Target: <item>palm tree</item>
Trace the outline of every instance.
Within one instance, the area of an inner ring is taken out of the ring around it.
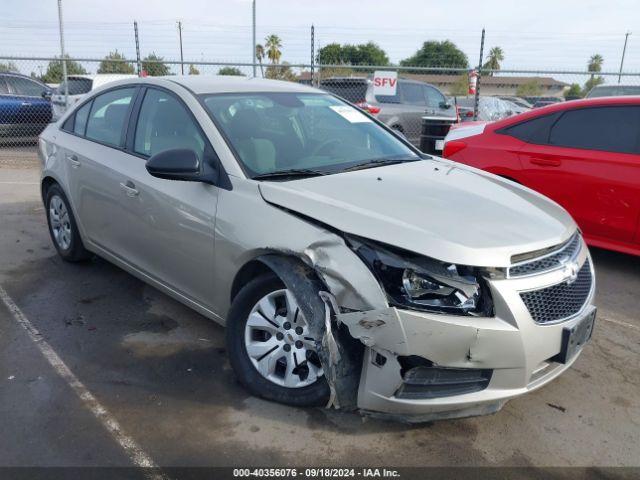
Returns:
[[[263,78],[264,76],[263,64],[262,62],[265,56],[265,50],[263,45],[259,44],[258,43],[255,47],[255,52],[256,58],[260,64],[261,74]]]
[[[487,62],[484,64],[483,68],[490,70],[500,70],[500,62],[504,60],[504,53],[501,47],[497,46],[491,49],[487,58]],[[493,71],[489,74],[493,75]]]
[[[265,47],[268,51],[266,53],[272,64],[278,64],[281,57],[282,53],[280,49],[282,45],[281,39],[276,34],[272,34],[265,38]]]
[[[600,72],[602,68],[602,65],[604,60],[601,54],[595,54],[590,57],[588,64],[588,71],[591,72],[590,77],[585,84],[583,92],[583,95],[585,95],[594,87],[605,82],[603,76],[596,76],[595,73]]]
[[[599,54],[595,54],[590,57],[588,64],[588,71],[591,72],[600,72],[602,68],[603,61],[604,61],[603,57]]]

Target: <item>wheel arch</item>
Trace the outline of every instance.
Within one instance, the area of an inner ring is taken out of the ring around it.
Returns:
[[[318,353],[332,393],[329,404],[348,410],[355,409],[357,404],[357,394],[362,367],[364,345],[350,335],[346,327],[337,325],[333,320],[334,316],[339,313],[329,289],[317,271],[296,255],[286,252],[275,251],[263,254],[247,262],[237,273],[232,284],[231,294],[233,299],[246,283],[257,274],[273,273],[293,293],[306,319],[312,334],[317,340]]]

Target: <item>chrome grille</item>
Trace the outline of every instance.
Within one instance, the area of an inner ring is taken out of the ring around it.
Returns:
[[[534,321],[542,324],[556,322],[567,319],[580,312],[587,301],[592,288],[593,281],[590,263],[588,258],[579,271],[576,279],[572,283],[566,282],[537,290],[520,293],[521,298],[526,306]]]
[[[545,256],[515,265],[509,268],[509,277],[518,277],[541,273],[562,267],[565,261],[573,258],[579,253],[581,246],[581,236],[577,233],[567,242],[560,246],[558,250]]]

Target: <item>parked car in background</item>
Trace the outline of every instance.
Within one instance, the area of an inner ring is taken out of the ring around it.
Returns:
[[[622,85],[619,84],[615,85],[599,85],[594,87],[590,90],[586,96],[586,98],[590,98],[614,96],[627,96],[640,95],[640,85]]]
[[[573,219],[555,203],[514,183],[422,153],[361,110],[328,93],[296,83],[238,77],[176,76],[121,81],[92,92],[41,135],[39,155],[43,164],[41,188],[52,243],[64,261],[81,261],[95,253],[226,327],[226,351],[237,379],[254,395],[295,406],[329,405],[375,412],[410,422],[494,413],[508,400],[547,384],[571,367],[591,335],[595,314],[594,299],[595,277],[590,256]]]
[[[80,100],[86,94],[96,88],[113,81],[129,78],[136,78],[136,75],[120,74],[100,74],[90,75],[69,75],[66,86],[64,82],[60,83],[58,87],[53,94],[51,99],[53,106],[53,116],[54,120],[60,118],[67,108],[72,106]],[[68,105],[65,105],[65,88],[68,88]]]
[[[523,99],[533,106],[537,102],[545,102],[554,103],[563,102],[564,98],[552,96],[524,96]]]
[[[544,100],[539,100],[534,103],[532,108],[534,109],[558,103],[559,102]]]
[[[519,113],[513,110],[520,110],[520,108],[512,104],[506,102],[496,97],[480,96],[478,100],[478,114],[477,121],[495,121]],[[468,97],[453,97],[453,102],[457,109],[461,122],[473,121],[473,116],[475,99],[472,95]]]
[[[0,73],[0,143],[11,142],[34,141],[52,119],[52,111],[50,99],[52,92],[48,86],[41,82],[27,76],[16,73]]]
[[[552,198],[571,213],[581,228],[588,244],[640,256],[640,97],[602,97],[585,100],[577,100],[549,106],[491,124],[463,126],[451,131],[445,140],[444,157],[473,166],[513,180]]]
[[[530,109],[532,108],[532,104],[520,97],[516,96],[503,96],[497,95],[496,97],[506,101],[508,101],[515,104],[524,109]]]
[[[456,113],[442,92],[433,85],[413,80],[403,79],[398,79],[396,95],[374,95],[372,81],[366,78],[342,77],[335,77],[320,81],[320,88],[335,94],[376,116],[383,123],[402,134],[414,145],[419,147],[422,124],[422,117],[426,115],[447,118],[456,118]]]

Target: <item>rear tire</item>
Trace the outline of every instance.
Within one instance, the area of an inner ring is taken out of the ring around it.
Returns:
[[[55,182],[47,189],[45,197],[45,204],[50,236],[55,247],[58,253],[65,261],[72,262],[78,262],[91,258],[92,254],[86,250],[83,244],[77,228],[77,224],[68,200],[61,187]]]
[[[230,363],[240,383],[253,395],[269,400],[289,405],[302,407],[327,405],[329,397],[329,388],[317,355],[314,341],[308,336],[306,322],[292,296],[280,280],[273,273],[257,277],[242,288],[233,301],[227,320],[226,339]]]

